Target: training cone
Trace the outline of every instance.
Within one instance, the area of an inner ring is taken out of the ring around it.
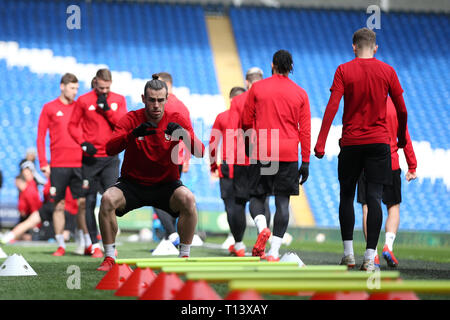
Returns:
[[[369,298],[369,294],[365,292],[361,292],[357,291],[358,292],[318,292],[313,295],[310,299],[311,300],[366,300]]]
[[[149,268],[141,268],[137,267],[133,272],[127,279],[119,288],[115,293],[116,296],[124,296],[137,297],[141,296],[150,285],[156,277],[156,274]]]
[[[36,276],[37,274],[33,269],[23,257],[22,255],[14,254],[6,259],[0,267],[0,276]]]
[[[173,255],[178,255],[179,253],[178,249],[175,247],[171,241],[163,239],[158,245],[152,253],[152,255],[156,256]]]
[[[206,281],[202,280],[195,281],[193,280],[188,280],[180,290],[174,296],[173,300],[222,300],[222,298],[208,285]]]
[[[373,293],[369,296],[368,300],[420,300],[414,292],[385,292],[381,293]]]
[[[7,258],[8,256],[3,250],[0,246],[0,259]]]
[[[126,264],[119,264],[115,263],[111,270],[107,272],[97,285],[95,289],[104,290],[117,290],[127,279],[134,271]]]
[[[246,291],[232,290],[225,298],[225,300],[264,300],[263,298],[257,291],[253,290],[244,290]]]
[[[160,272],[158,275],[147,289],[139,298],[139,300],[172,300],[175,295],[183,286],[183,281],[174,273],[170,273]]]
[[[192,246],[198,246],[196,247],[201,246],[203,245],[203,241],[198,235],[194,234],[193,239],[191,245]]]

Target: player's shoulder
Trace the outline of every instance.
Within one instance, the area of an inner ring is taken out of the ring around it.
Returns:
[[[122,95],[118,93],[111,91],[108,93],[108,97],[112,99],[123,100],[125,100],[125,96]]]
[[[60,102],[59,98],[56,98],[44,104],[43,107],[45,109],[49,109],[54,108],[54,107],[59,105],[60,104],[59,100]]]
[[[81,103],[84,102],[94,99],[96,94],[94,90],[91,90],[83,94],[78,97],[77,102]]]

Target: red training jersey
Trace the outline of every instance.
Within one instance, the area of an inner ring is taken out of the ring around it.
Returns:
[[[97,106],[97,92],[93,90],[79,97],[76,104],[69,123],[69,133],[79,146],[84,142],[89,142],[98,150],[94,157],[106,157],[107,155],[105,147],[106,143],[109,139],[115,126],[122,116],[127,113],[126,101],[124,96],[111,92],[108,93],[107,100],[110,110],[104,111]],[[81,124],[82,131],[80,133],[76,128]]]
[[[341,65],[337,68],[331,90],[331,95],[325,111],[315,150],[316,154],[324,154],[326,139],[333,120],[339,107],[340,100],[344,95],[344,111],[342,121],[343,126],[342,133],[341,146],[381,143],[390,144],[390,139],[386,119],[386,101],[388,94],[392,97],[397,113],[399,124],[398,138],[404,138],[407,118],[407,113],[402,94],[403,90],[400,84],[395,70],[389,65],[374,58],[365,59],[357,58]]]
[[[392,165],[392,170],[396,170],[400,169],[398,150],[397,141],[397,136],[398,126],[397,113],[394,105],[390,97],[388,97],[387,102],[387,114],[386,118],[390,137],[391,159]],[[408,129],[406,129],[406,145],[403,149],[408,166],[408,171],[415,172],[417,167],[417,162]]]
[[[48,161],[46,155],[46,145],[45,141],[48,130],[49,131],[51,160],[50,163],[51,167],[81,167],[82,155],[82,150],[69,133],[68,128],[72,113],[75,107],[76,102],[66,105],[58,98],[43,106],[39,119],[37,137],[37,150],[40,168],[48,165]],[[81,134],[81,130],[77,125],[73,129],[77,134]]]
[[[278,74],[275,74],[270,77],[254,83],[248,93],[244,109],[243,120],[243,127],[245,130],[253,126],[256,131],[258,148],[257,160],[287,162],[298,161],[298,144],[301,143],[301,154],[303,162],[309,162],[310,156],[311,132],[311,117],[309,101],[307,92],[286,76]],[[276,131],[273,130],[278,130],[278,140],[276,137]],[[278,156],[276,152],[273,148],[278,148]]]
[[[212,127],[210,139],[209,144],[209,148],[210,164],[217,163],[217,154],[219,145],[222,140],[221,157],[221,162],[227,162],[229,165],[229,179],[234,177],[233,163],[231,163],[227,160],[229,156],[233,157],[235,149],[233,146],[234,138],[233,130],[229,130],[230,123],[229,119],[230,115],[230,111],[229,109],[218,114]],[[224,177],[219,165],[219,177],[222,178]]]
[[[145,108],[128,112],[117,124],[110,139],[106,145],[106,153],[111,156],[119,153],[125,149],[125,153],[121,170],[121,177],[127,178],[143,185],[151,185],[178,180],[180,176],[177,163],[178,150],[176,147],[180,141],[172,141],[171,137],[166,135],[165,131],[169,122],[173,122],[177,123],[185,129],[190,135],[190,150],[196,157],[203,157],[204,151],[204,146],[201,141],[196,138],[189,120],[184,117],[178,112],[171,112],[165,111],[160,121],[154,129],[157,133],[142,137],[135,137],[132,132],[137,127],[141,124],[148,121],[145,114]]]
[[[190,121],[192,127],[192,122],[190,117],[190,113],[188,109],[181,100],[180,100],[173,94],[169,92],[167,101],[165,107],[165,111],[172,112],[178,112],[184,117]],[[185,162],[189,162],[190,157],[190,153],[187,149],[183,142],[181,140],[179,147],[179,153],[178,164],[182,164]]]
[[[22,216],[27,216],[40,209],[42,202],[40,197],[39,192],[35,183],[33,179],[27,183],[27,187],[19,193],[18,206],[18,210]]]

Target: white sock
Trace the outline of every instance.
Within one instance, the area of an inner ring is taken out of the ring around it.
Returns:
[[[393,245],[396,235],[395,233],[390,232],[386,232],[385,235],[385,243],[388,247],[390,251],[393,251]]]
[[[15,236],[13,232],[11,231],[8,232],[8,233],[4,235],[2,240],[3,240],[4,243],[8,243],[12,240],[15,239]]]
[[[281,246],[283,238],[275,236],[273,236],[272,239],[271,246],[268,255],[275,257],[273,258],[278,258],[279,256],[279,249]]]
[[[104,246],[105,256],[113,258],[115,261],[115,243],[111,244],[105,244]]]
[[[87,248],[91,245],[92,245],[91,239],[89,233],[83,235],[85,248]]]
[[[240,251],[238,250],[244,249],[245,251],[246,247],[245,245],[242,241],[241,242],[237,242],[234,244],[234,248],[236,251]]]
[[[177,232],[175,232],[173,233],[168,236],[168,240],[172,242],[174,242],[178,237],[179,239],[179,236]]]
[[[62,234],[56,234],[55,236],[58,246],[59,247],[63,247],[65,250],[66,246],[65,244],[64,235]]]
[[[180,243],[179,248],[179,257],[187,256],[188,258],[190,255],[190,249],[191,245],[190,244],[186,244]]]
[[[254,221],[258,231],[258,235],[263,229],[267,228],[267,224],[266,217],[263,215],[257,215],[254,219]]]
[[[84,233],[82,229],[78,229],[77,231],[77,235],[79,244],[79,246],[84,247]]]
[[[364,260],[374,260],[376,252],[376,250],[372,249],[366,249],[364,256]]]
[[[344,242],[343,240],[344,250],[344,256],[351,255],[349,254],[354,255],[353,244],[353,240],[345,240]]]

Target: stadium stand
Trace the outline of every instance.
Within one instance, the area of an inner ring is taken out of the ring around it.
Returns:
[[[67,1],[54,1],[4,0],[1,6],[0,35],[0,164],[5,182],[0,195],[0,204],[16,205],[17,193],[13,183],[18,170],[18,164],[28,147],[35,145],[38,119],[42,105],[59,94],[58,84],[61,74],[68,71],[29,60],[45,51],[55,57],[69,58],[85,66],[106,65],[116,73],[126,73],[134,79],[147,79],[151,73],[164,70],[171,72],[180,92],[190,91],[182,100],[197,111],[191,113],[197,129],[204,129],[200,137],[205,143],[208,139],[211,121],[223,106],[209,106],[208,101],[215,103],[211,97],[220,96],[205,23],[205,9],[199,5],[174,5],[116,2],[79,2],[82,14],[80,31],[65,29]],[[376,30],[380,47],[377,57],[395,66],[405,92],[405,100],[409,113],[408,123],[419,164],[418,174],[423,173],[421,180],[402,185],[403,195],[401,230],[450,231],[450,183],[440,171],[449,157],[450,137],[448,126],[450,119],[448,106],[450,81],[448,57],[449,45],[449,15],[406,13],[390,13],[382,15],[382,30]],[[255,65],[261,67],[266,75],[270,75],[270,63],[273,53],[281,48],[292,51],[295,64],[292,79],[305,88],[310,98],[312,117],[321,119],[327,102],[333,75],[338,65],[353,58],[349,40],[354,30],[366,24],[367,14],[363,11],[292,9],[275,9],[255,7],[231,7],[229,11],[243,71]],[[311,156],[311,175],[304,187],[317,227],[338,227],[339,186],[337,179],[337,153],[328,153],[328,161],[319,162]],[[223,211],[217,182],[211,182],[207,165],[192,165],[183,180],[196,194],[199,210]],[[126,96],[129,110],[136,109],[141,105],[131,92],[116,91]],[[79,95],[87,91],[93,72],[82,78]],[[24,51],[19,55],[8,56],[8,50],[2,50],[13,43]],[[206,98],[200,110],[193,96]],[[356,207],[356,227],[361,225],[360,209]],[[342,105],[333,125],[339,125],[342,112]],[[40,73],[30,67],[33,62],[42,68]],[[312,141],[314,145],[317,134],[313,132]],[[327,144],[333,145],[331,136]],[[51,71],[43,72],[45,66]],[[113,86],[120,82],[114,79]]]

